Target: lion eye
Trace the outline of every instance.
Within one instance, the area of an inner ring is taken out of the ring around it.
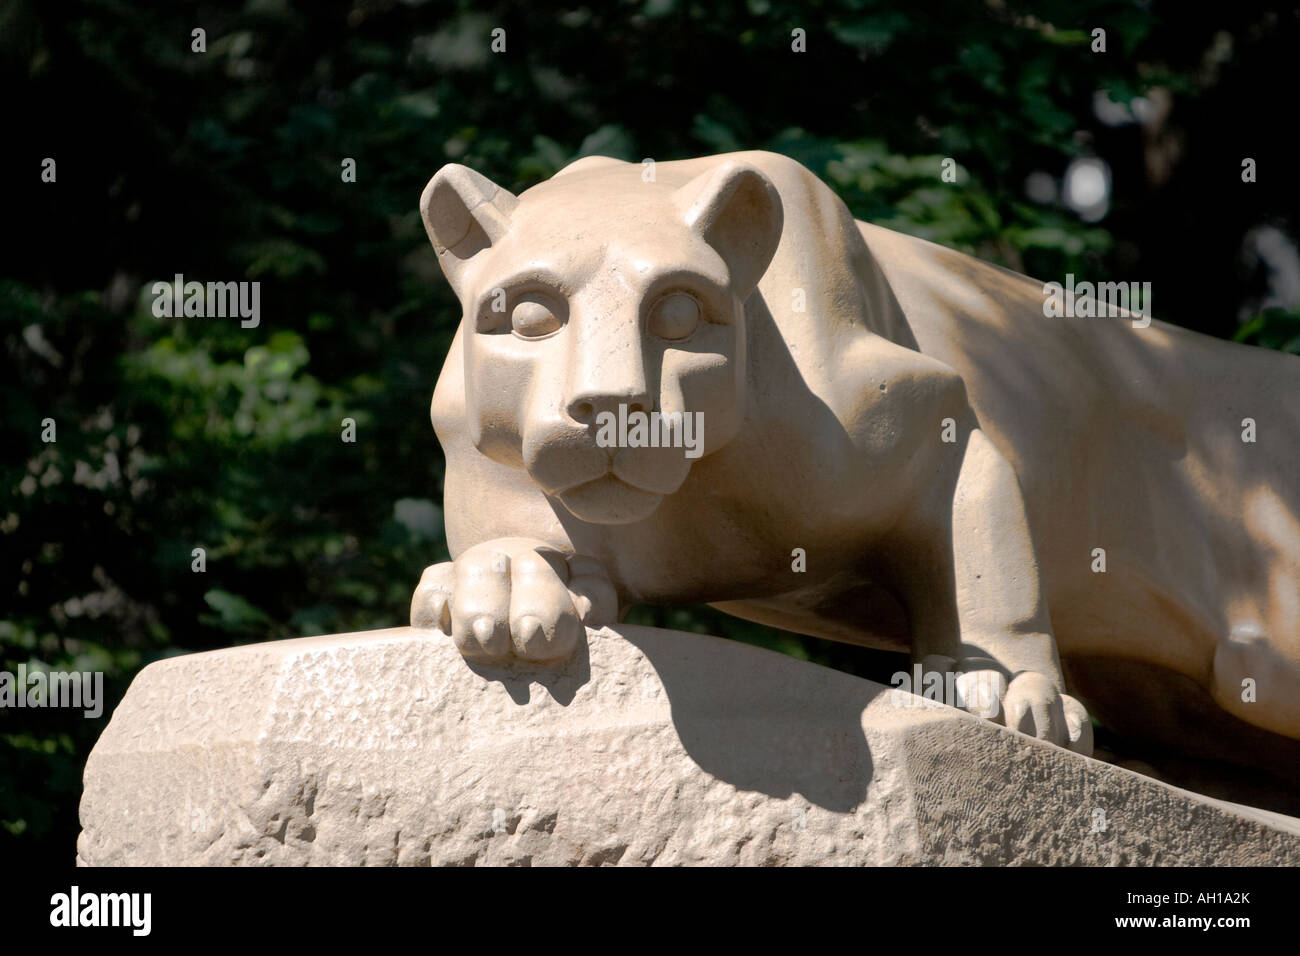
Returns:
[[[649,331],[657,337],[667,340],[679,340],[687,337],[696,329],[701,317],[701,311],[698,302],[690,295],[683,293],[672,293],[659,300],[652,309],[648,323]]]
[[[559,329],[562,324],[552,310],[542,303],[534,300],[523,300],[515,306],[511,315],[512,330],[521,337],[534,338],[545,336]]]

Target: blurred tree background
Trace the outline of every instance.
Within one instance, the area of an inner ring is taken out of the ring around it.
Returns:
[[[422,229],[415,204],[428,177],[448,160],[465,163],[518,192],[585,154],[665,160],[743,148],[770,148],[801,160],[833,185],[859,218],[927,238],[1045,279],[1065,276],[1152,281],[1159,319],[1300,354],[1300,285],[1290,92],[1300,24],[1295,10],[1234,2],[1207,17],[1165,0],[826,2],[642,0],[559,6],[410,0],[248,0],[230,3],[20,0],[0,4],[9,194],[1,289],[0,669],[103,670],[110,690],[102,719],[64,711],[0,710],[0,857],[27,851],[72,860],[83,760],[135,671],[157,657],[275,638],[403,624],[421,569],[447,557],[440,516],[442,459],[427,417],[431,391],[459,316]],[[198,281],[261,280],[261,325],[245,330],[236,319],[154,318],[150,286],[179,274]],[[765,631],[705,609],[637,609],[634,620],[737,637],[878,678],[885,664],[867,652]],[[940,181],[943,158],[957,160],[957,182]],[[356,443],[339,440],[344,417],[356,420]],[[1242,182],[1242,160],[1255,159],[1258,182]],[[40,180],[45,157],[56,159],[56,182]],[[45,418],[56,421],[57,442],[40,439]],[[192,52],[193,29],[206,31],[206,52]],[[356,182],[342,181],[343,159],[356,160]],[[505,29],[505,52],[491,51],[493,29]],[[206,572],[191,570],[197,547],[206,549]],[[806,52],[792,51],[794,30],[806,31]]]

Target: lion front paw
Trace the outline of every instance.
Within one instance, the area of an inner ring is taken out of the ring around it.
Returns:
[[[428,566],[414,594],[411,607],[411,627],[437,629],[450,636],[463,655],[471,659],[504,659],[512,656],[533,661],[567,660],[585,636],[584,626],[598,627],[617,622],[617,595],[601,563],[589,557],[563,554],[539,541],[509,538],[491,541],[467,550],[454,561]]]

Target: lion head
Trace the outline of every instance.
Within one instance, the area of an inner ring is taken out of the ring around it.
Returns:
[[[446,165],[430,180],[421,197],[422,218],[445,274],[462,303],[466,425],[475,448],[498,463],[525,469],[533,481],[579,520],[605,525],[643,520],[681,486],[694,462],[728,444],[744,422],[747,395],[745,304],[775,253],[782,229],[782,204],[773,183],[753,166],[729,160],[676,185],[643,176],[641,166],[592,157],[516,197],[463,165]],[[636,422],[650,424],[637,440]]]

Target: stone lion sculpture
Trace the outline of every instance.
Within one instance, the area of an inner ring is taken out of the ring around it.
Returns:
[[[1300,763],[1300,359],[1145,320],[1048,317],[1044,284],[928,242],[858,222],[830,189],[798,162],[768,152],[746,152],[644,166],[595,156],[581,160],[517,197],[462,165],[445,165],[422,192],[421,214],[443,270],[463,305],[463,319],[432,397],[432,421],[446,456],[445,521],[452,561],[427,568],[412,600],[411,624],[448,633],[466,658],[561,659],[632,603],[708,603],[735,616],[803,634],[906,652],[930,668],[957,674],[958,703],[1018,730],[1087,754],[1093,741],[1087,707],[1108,725],[1205,755]]]

